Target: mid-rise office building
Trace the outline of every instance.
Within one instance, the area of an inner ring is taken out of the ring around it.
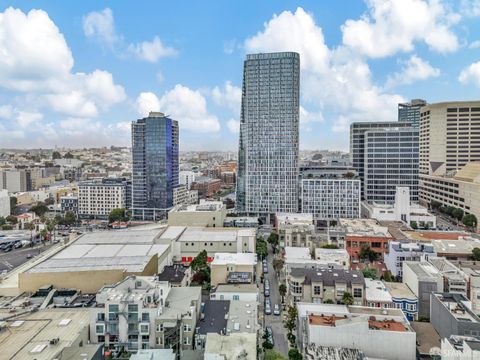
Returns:
[[[167,212],[173,205],[173,189],[178,186],[179,176],[179,166],[178,162],[179,148],[179,135],[178,122],[167,117],[163,113],[155,112],[150,112],[149,116],[132,122],[132,211],[134,218],[148,220],[157,220],[165,217]]]
[[[428,105],[426,101],[422,99],[412,99],[410,102],[398,104],[398,122],[404,122],[409,123],[415,128],[419,128],[420,118],[420,110],[423,106]]]
[[[362,182],[362,186],[364,182],[364,175],[366,153],[365,148],[365,132],[376,130],[383,131],[388,128],[411,128],[411,124],[406,122],[355,122],[350,125],[350,160],[352,165]],[[362,187],[362,199],[365,199],[364,190]]]
[[[463,209],[465,213],[470,213],[480,217],[480,101],[467,101],[463,102],[450,102],[430,104],[422,108],[420,122],[420,175],[420,201],[427,204],[434,200],[446,206],[454,206]]]
[[[299,107],[300,57],[298,53],[290,52],[249,54],[244,63],[239,149],[236,211],[249,214],[266,216],[278,212],[298,212],[298,167],[299,145]]]
[[[408,128],[390,128],[371,130],[364,132],[364,166],[363,193],[366,201],[382,203],[393,203],[395,199],[396,187],[410,187],[410,201],[418,201],[418,130],[410,127]]]
[[[31,191],[32,189],[31,173],[30,170],[20,169],[9,169],[7,170],[0,171],[0,189],[6,189],[10,193],[22,192]]]

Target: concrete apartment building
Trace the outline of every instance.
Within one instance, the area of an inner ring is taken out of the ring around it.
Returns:
[[[403,261],[403,283],[406,284],[413,293],[418,298],[418,317],[430,318],[430,292],[443,292],[443,275],[432,265],[425,261]]]
[[[168,214],[168,225],[175,226],[190,226],[223,227],[224,221],[226,217],[226,207],[221,201],[206,201],[202,200],[199,205],[179,205],[170,210]]]
[[[347,349],[357,349],[363,352],[364,356],[374,359],[401,360],[416,360],[416,334],[400,309],[384,309],[355,306],[320,304],[298,303],[297,308],[298,312],[297,331],[297,344],[301,352],[305,355],[310,345]]]
[[[66,196],[64,196],[60,197],[60,204],[61,212],[64,213],[68,212],[72,212],[77,215],[78,213],[78,196],[70,195]]]
[[[78,214],[80,218],[87,219],[96,219],[107,220],[110,213],[113,209],[120,208],[127,208],[127,182],[124,178],[115,179],[103,178],[105,179],[94,181],[86,181],[78,184]]]
[[[259,289],[255,283],[251,284],[220,284],[211,290],[210,295],[210,300],[227,300],[231,301],[236,300],[259,303],[260,299]]]
[[[168,282],[157,281],[155,277],[139,277],[131,276],[116,284],[103,287],[97,294],[96,299],[97,306],[90,309],[91,315],[90,329],[91,341],[96,342],[104,342],[108,348],[117,350],[122,347],[131,352],[135,352],[140,349],[161,348],[173,348],[178,351],[192,349],[194,330],[199,319],[199,314],[201,299],[201,287],[171,288]],[[170,325],[171,331],[166,330]]]
[[[419,261],[423,258],[427,259],[431,256],[435,256],[435,253],[433,249],[433,245],[429,243],[391,241],[389,244],[389,251],[384,257],[384,262],[388,269],[394,277],[403,277],[403,261]]]
[[[187,188],[183,185],[179,185],[178,187],[174,188],[173,193],[173,206],[197,204],[198,202],[198,191],[194,190],[187,190]]]
[[[442,338],[448,338],[452,335],[479,337],[480,335],[480,319],[467,305],[468,299],[464,296],[460,294],[443,293],[435,292],[431,294],[430,321],[433,326],[440,336]]]
[[[480,339],[469,336],[450,336],[452,337],[441,339],[441,349],[442,359],[444,358],[450,360],[460,360],[475,359],[480,358]]]
[[[179,184],[184,185],[188,191],[189,189],[190,191],[192,183],[194,182],[196,177],[196,173],[192,171],[183,171],[183,170],[179,172]]]
[[[233,284],[237,283],[244,284],[250,284],[255,282],[257,258],[255,253],[216,253],[210,265],[211,273],[211,286],[214,287],[220,284]]]
[[[480,219],[480,101],[460,101],[429,104],[421,108],[420,129],[420,200],[427,204],[434,200],[438,201],[444,205],[449,205],[462,208],[465,212],[474,214]]]
[[[301,208],[302,212],[313,214],[316,220],[331,220],[341,218],[360,218],[361,183],[359,179],[301,179]]]
[[[293,269],[340,269],[349,270],[349,256],[345,249],[327,249],[319,248],[315,249],[315,258],[312,257],[310,248],[298,247],[285,247],[284,252],[284,260],[283,273],[287,279]]]
[[[434,266],[437,270],[441,272],[444,280],[444,286],[443,291],[450,293],[460,294],[468,298],[469,296],[469,290],[468,277],[448,260],[442,257],[434,257],[428,259],[428,262]]]
[[[298,212],[299,109],[300,103],[300,54],[293,52],[248,54],[244,63],[242,102],[241,108],[236,200],[237,212],[259,216],[268,216],[278,212]]]
[[[277,231],[279,238],[279,245],[282,247],[307,247],[312,249],[316,247],[317,243],[317,237],[315,227],[313,224],[313,220],[307,220],[304,218],[299,218],[292,214],[291,217],[285,214],[285,216],[281,215],[276,215]],[[307,218],[311,218],[311,214],[305,214]]]
[[[340,304],[342,300],[344,293],[348,292],[352,295],[355,305],[364,305],[365,301],[365,281],[362,272],[354,270],[332,269],[311,269],[293,268],[287,278],[287,298],[289,302],[294,304],[300,302],[324,303],[327,300],[331,300],[336,304]]]
[[[472,252],[474,248],[480,248],[480,240],[473,238],[461,238],[457,240],[432,240],[433,249],[437,257],[444,257],[449,260],[470,260],[472,256]]]
[[[223,184],[221,179],[215,179],[207,177],[197,177],[191,186],[191,190],[197,190],[199,198],[208,198],[212,197],[215,193],[220,191]]]

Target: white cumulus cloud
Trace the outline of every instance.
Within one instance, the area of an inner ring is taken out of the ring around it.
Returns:
[[[161,58],[166,57],[173,56],[177,54],[177,52],[174,48],[165,46],[157,35],[151,42],[146,41],[136,44],[129,44],[128,51],[133,54],[137,58],[149,62],[155,63]]]
[[[466,84],[468,83],[472,83],[479,87],[480,87],[480,61],[479,61],[469,65],[469,66],[462,70],[458,78],[460,82]]]
[[[26,94],[31,96],[54,111],[74,116],[97,116],[99,108],[107,110],[110,105],[123,101],[126,97],[123,87],[114,83],[112,75],[105,71],[96,70],[88,74],[71,72],[74,62],[72,54],[62,34],[44,10],[32,10],[26,14],[17,9],[7,8],[0,16],[0,59],[0,87]]]
[[[327,48],[322,34],[322,30],[315,22],[312,15],[306,12],[302,8],[298,8],[295,13],[286,11],[267,22],[264,31],[259,33],[245,41],[247,51],[278,51],[293,50],[299,52],[302,73],[301,90],[304,106],[300,111],[301,120],[303,124],[313,121],[320,121],[324,118],[323,113],[328,112],[330,125],[334,131],[348,131],[349,124],[353,121],[387,121],[396,119],[397,103],[406,100],[399,95],[386,92],[380,87],[374,84],[369,66],[358,53],[347,47],[341,46],[332,50]],[[308,105],[308,112],[304,104]]]
[[[164,44],[161,40],[159,36],[155,36],[152,41],[144,41],[137,43],[126,44],[122,36],[118,34],[115,28],[115,23],[113,13],[111,9],[107,8],[103,10],[91,12],[83,17],[83,28],[85,36],[96,39],[110,47],[116,53],[121,56],[126,56],[130,55],[140,60],[155,63],[161,58],[173,56],[177,54],[177,50]]]
[[[294,51],[299,53],[301,57],[301,68],[321,73],[325,72],[328,66],[329,52],[328,48],[325,44],[322,29],[316,25],[313,16],[305,11],[302,7],[298,7],[295,12],[285,11],[278,15],[274,15],[272,19],[264,25],[264,30],[249,38],[245,42],[245,47],[248,52],[254,52],[263,51],[267,52],[280,51]]]
[[[227,126],[230,132],[235,133],[233,134],[238,134],[240,130],[240,121],[238,120],[233,119],[229,119],[227,122]]]
[[[416,55],[412,55],[407,61],[401,62],[403,66],[401,72],[397,72],[390,76],[387,80],[386,87],[391,87],[399,85],[408,85],[420,80],[424,80],[432,77],[436,77],[440,75],[440,70],[432,66],[428,61],[424,60]]]
[[[234,112],[240,114],[241,100],[242,92],[240,87],[234,86],[230,81],[226,81],[223,88],[217,86],[212,89],[212,99],[217,105],[226,107],[230,109]]]
[[[147,116],[149,111],[160,111],[178,121],[180,128],[197,132],[216,132],[220,130],[220,125],[217,117],[208,112],[206,98],[197,90],[193,90],[178,83],[174,88],[168,91],[160,98],[152,92],[144,92],[139,95],[136,100],[136,105],[138,113],[142,116]]]
[[[115,32],[114,20],[112,11],[108,8],[104,9],[104,10],[96,12],[91,12],[83,17],[83,29],[86,36],[92,38],[97,38],[112,47],[119,39]]]
[[[43,119],[43,114],[35,112],[32,112],[20,111],[17,116],[17,120],[19,125],[23,128],[27,128],[27,127],[31,126],[31,124],[39,121]]]
[[[343,43],[358,53],[374,58],[390,56],[398,52],[411,52],[414,48],[414,42],[419,41],[426,43],[432,50],[442,53],[455,51],[459,45],[457,37],[451,28],[459,19],[459,15],[453,13],[440,0],[366,0],[369,12],[357,20],[348,19],[342,27],[343,37]]]

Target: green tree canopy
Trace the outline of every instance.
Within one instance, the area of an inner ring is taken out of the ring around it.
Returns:
[[[374,279],[374,280],[378,278],[378,274],[376,269],[372,267],[365,267],[362,272],[363,272],[364,277],[367,278]]]
[[[281,295],[282,299],[282,304],[284,301],[284,296],[286,295],[287,289],[286,285],[283,283],[282,282],[279,286],[279,294]]]
[[[343,304],[348,305],[352,305],[353,303],[353,298],[352,294],[348,292],[344,292],[343,297],[342,295],[342,300]]]
[[[435,200],[433,200],[430,202],[430,206],[433,210],[437,210],[442,206],[441,203]]]
[[[271,232],[267,240],[273,247],[276,247],[279,243],[278,234]]]
[[[72,212],[71,211],[67,211],[63,219],[63,223],[66,225],[72,225],[76,223],[77,221],[76,215]]]
[[[416,221],[410,221],[410,227],[413,229],[418,229],[418,225]]]
[[[468,227],[475,228],[477,225],[478,224],[476,216],[472,214],[467,214],[463,216],[462,222],[463,224]]]
[[[382,280],[386,281],[387,282],[392,282],[394,280],[392,274],[389,270],[388,270],[384,272],[382,276]]]
[[[39,203],[33,206],[29,209],[29,211],[34,212],[36,215],[40,217],[44,215],[49,210],[47,205],[44,204],[46,203],[40,202]]]
[[[57,159],[61,159],[62,156],[61,155],[58,151],[54,151],[52,154],[52,158],[53,160]]]
[[[124,208],[114,208],[110,213],[108,218],[109,222],[109,223],[118,222],[124,222],[129,220],[129,217],[126,209]]]
[[[452,216],[459,221],[461,221],[464,215],[464,211],[460,208],[455,208],[452,213]]]
[[[12,215],[8,215],[6,218],[7,221],[11,224],[17,224],[18,222],[18,220],[16,216]]]
[[[207,251],[203,250],[194,258],[190,264],[191,267],[193,271],[197,271],[208,267],[208,258]]]
[[[4,226],[2,225],[6,224],[6,219],[4,217],[0,216],[0,226]]]
[[[302,356],[298,349],[297,348],[293,348],[289,350],[288,354],[289,360],[302,360]]]
[[[339,247],[335,244],[324,244],[320,246],[322,247],[320,248],[329,249],[339,249]]]
[[[256,245],[256,252],[258,257],[262,259],[263,259],[268,255],[267,244],[262,238],[257,238]]]
[[[362,260],[368,260],[372,262],[378,260],[379,258],[379,254],[371,249],[369,246],[362,246],[362,247],[359,253],[359,258]]]
[[[478,261],[480,261],[480,248],[476,247],[472,250],[472,256],[473,260]]]

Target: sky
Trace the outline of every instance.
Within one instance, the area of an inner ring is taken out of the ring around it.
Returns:
[[[274,0],[188,1],[17,1],[7,2],[0,0],[0,148],[32,148],[118,146],[130,146],[130,123],[152,111],[161,111],[180,122],[180,150],[237,150],[243,65],[246,53],[296,51],[301,58],[300,149],[349,150],[349,124],[355,121],[391,121],[397,119],[397,103],[420,97],[430,102],[480,99],[480,0],[420,0],[278,1]]]

